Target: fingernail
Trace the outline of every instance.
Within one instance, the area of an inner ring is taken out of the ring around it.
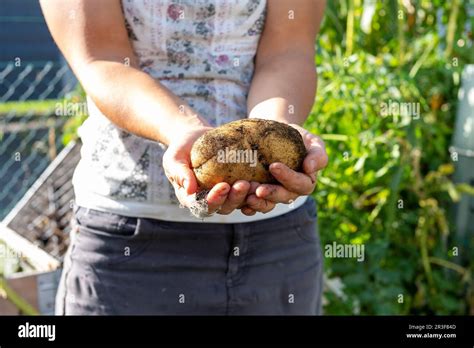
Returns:
[[[269,190],[265,187],[263,187],[258,191],[259,195],[257,196],[262,197],[267,196],[269,194]]]
[[[220,195],[222,195],[222,196],[227,194],[229,192],[229,188],[227,187],[225,188],[220,191]]]
[[[276,172],[274,173],[278,174],[282,171],[281,170],[280,166],[274,164],[273,166],[272,164],[272,168],[271,168],[273,172]]]

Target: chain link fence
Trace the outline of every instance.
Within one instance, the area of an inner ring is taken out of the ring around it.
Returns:
[[[4,218],[61,150],[64,146],[62,139],[63,128],[69,118],[58,115],[57,110],[63,100],[75,90],[77,83],[70,70],[64,62],[47,61],[43,62],[22,62],[19,57],[9,62],[0,62],[0,210],[0,221]]]

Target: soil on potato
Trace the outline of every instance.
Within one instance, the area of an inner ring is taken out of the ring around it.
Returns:
[[[191,156],[194,171],[202,188],[208,189],[214,185],[217,179],[231,184],[237,180],[250,178],[263,183],[277,183],[269,171],[269,165],[274,162],[283,162],[296,171],[301,171],[302,162],[307,153],[301,134],[294,128],[286,124],[274,121],[259,119],[243,119],[226,124],[207,132],[198,139],[193,146]],[[240,148],[244,150],[257,150],[257,164],[258,168],[244,167],[238,165],[232,166],[228,163],[223,164],[216,161],[218,152],[227,148],[231,149]]]

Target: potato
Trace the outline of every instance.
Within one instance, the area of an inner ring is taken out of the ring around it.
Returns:
[[[306,149],[300,133],[292,127],[280,122],[260,119],[243,119],[220,126],[205,133],[193,144],[191,152],[191,160],[193,169],[201,189],[209,189],[219,182],[226,182],[232,184],[238,180],[255,181],[261,183],[277,183],[269,170],[269,164],[280,161],[295,171],[300,171],[306,154]]]

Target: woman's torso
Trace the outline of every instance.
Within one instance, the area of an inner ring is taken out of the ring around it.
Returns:
[[[247,116],[246,101],[254,69],[254,58],[265,21],[266,0],[121,0],[126,27],[141,69],[147,73],[184,100],[215,127]],[[89,117],[78,131],[83,143],[81,158],[73,179],[77,204],[94,209],[114,212],[122,215],[153,218],[164,220],[200,222],[185,209],[180,209],[172,187],[165,176],[162,164],[162,157],[166,147],[162,144],[144,139],[122,130],[111,123],[96,107],[88,98]],[[241,222],[262,219],[282,214],[301,205],[305,199],[301,198],[290,207],[280,205],[267,215],[257,214],[252,217],[247,217],[237,211],[227,216],[217,215],[207,218],[205,222]],[[154,110],[158,118],[160,110]]]

